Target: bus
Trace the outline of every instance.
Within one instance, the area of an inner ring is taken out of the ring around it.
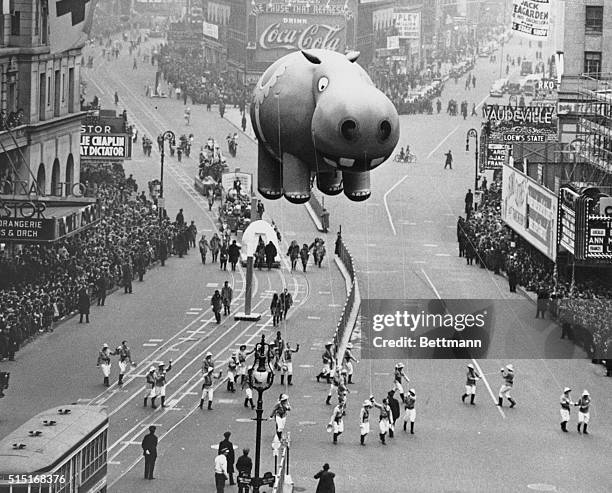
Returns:
[[[60,408],[54,408],[36,415],[0,441],[0,493],[105,493],[107,489],[107,447],[108,417],[106,411],[101,406],[67,405]]]

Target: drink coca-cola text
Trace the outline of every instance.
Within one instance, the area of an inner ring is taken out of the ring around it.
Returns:
[[[337,51],[343,49],[341,32],[345,30],[345,26],[324,24],[314,24],[300,28],[293,24],[289,27],[285,27],[281,21],[268,26],[261,34],[259,40],[259,46],[263,49],[276,49],[299,50],[316,48],[327,49]]]

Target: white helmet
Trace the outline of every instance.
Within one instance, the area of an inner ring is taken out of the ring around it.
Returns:
[[[150,372],[154,372],[155,371],[155,367],[153,366],[151,366],[149,370],[149,374]]]
[[[567,387],[565,387],[563,392],[566,393],[570,392],[571,390],[571,388]]]
[[[415,395],[415,391],[414,389],[410,389],[409,391],[409,395],[410,394],[414,396]]]
[[[207,352],[206,354],[206,358],[211,357],[213,356],[212,352]]]
[[[584,396],[588,396],[590,395],[588,391],[589,390],[584,390],[582,394]]]
[[[365,400],[363,404],[364,407],[371,407],[372,405],[371,401],[369,400]]]
[[[280,398],[280,401],[284,401],[288,400],[288,396],[286,394],[282,394]]]
[[[352,343],[348,343],[347,345],[347,349],[351,349],[353,348],[353,344]]]
[[[506,366],[506,370],[507,369],[511,371],[513,371],[513,365],[511,364],[507,364]]]
[[[404,368],[404,364],[400,362],[401,363],[397,363],[396,365],[396,369],[397,368],[401,369]]]
[[[107,343],[104,343],[103,346],[103,348],[108,348],[109,347]]]
[[[474,369],[473,363],[472,365],[471,363],[467,365],[468,368],[473,369]]]

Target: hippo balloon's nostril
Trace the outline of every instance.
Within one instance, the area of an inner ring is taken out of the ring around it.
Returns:
[[[342,136],[349,141],[353,141],[357,140],[358,136],[357,123],[351,119],[347,119],[342,123],[340,128]]]
[[[390,136],[392,131],[392,127],[389,121],[388,120],[384,120],[380,123],[379,127],[378,132],[379,139],[382,141],[386,141]]]

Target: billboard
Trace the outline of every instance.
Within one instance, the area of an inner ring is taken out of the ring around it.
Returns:
[[[251,15],[255,16],[255,39],[252,40],[255,46],[255,61],[270,63],[293,51],[317,48],[332,50],[344,53],[347,48],[347,40],[351,39],[351,34],[354,30],[354,20],[352,12],[348,7],[344,8],[345,4],[270,4],[254,5]]]
[[[556,119],[556,105],[525,106],[497,105],[485,105],[485,117],[491,125],[491,129],[489,133],[489,142],[496,143],[509,144],[522,142],[537,143],[556,142],[558,138]]]
[[[80,150],[81,162],[101,160],[108,161],[121,161],[131,158],[131,136],[128,132],[126,126],[126,122],[123,117],[109,116],[100,116],[96,118],[86,117],[81,127]]]
[[[200,46],[203,40],[203,28],[199,28],[197,23],[190,24],[186,23],[172,23],[167,34],[167,40],[169,45],[176,48],[196,48]]]
[[[532,245],[553,261],[556,259],[557,241],[557,197],[553,192],[542,186],[518,170],[505,164],[503,168],[502,191],[502,212],[501,216],[503,221]]]
[[[396,29],[400,38],[418,40],[421,38],[421,14],[418,12],[400,12],[393,14]]]
[[[209,23],[204,21],[203,23],[202,21],[203,29],[203,34],[216,40],[220,39],[219,38],[219,30],[217,25],[215,24]]]
[[[502,169],[503,165],[506,164],[509,154],[510,146],[505,144],[487,143],[486,154],[486,160],[484,164],[483,168],[487,170],[491,170]]]
[[[512,30],[534,38],[544,38],[548,36],[549,32],[550,8],[550,0],[513,0],[512,17]]]

